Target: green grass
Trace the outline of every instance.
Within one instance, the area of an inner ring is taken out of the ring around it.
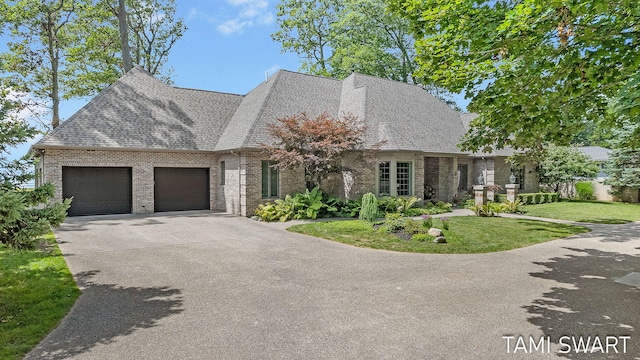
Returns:
[[[69,311],[80,293],[59,250],[52,232],[45,237],[46,250],[21,251],[8,248],[0,244],[0,359],[18,359],[22,357],[51,331]]]
[[[623,203],[588,201],[561,201],[561,202],[536,205],[528,205],[524,207],[525,215],[581,222],[612,224],[622,224],[640,220],[640,205]]]
[[[372,225],[364,221],[356,220],[325,222],[316,222],[291,226],[287,230],[335,241],[354,246],[405,252],[426,253],[453,253],[464,254],[493,252],[514,249],[590,231],[586,228],[577,226],[520,219],[504,218],[483,218],[471,216],[467,217],[450,217],[450,229],[443,232],[448,244],[436,244],[432,242],[406,241],[386,232],[384,228],[374,229]],[[438,226],[440,221],[436,220],[433,226]]]

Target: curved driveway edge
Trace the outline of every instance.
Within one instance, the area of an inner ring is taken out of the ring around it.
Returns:
[[[634,359],[640,352],[640,288],[614,281],[640,269],[640,222],[623,225],[593,225],[590,233],[505,252],[473,255],[410,254],[358,248],[284,231],[278,225],[261,223],[244,218],[206,212],[185,212],[140,216],[136,215],[70,218],[55,232],[61,249],[84,294],[61,324],[25,358],[30,359],[455,359],[602,358],[572,352],[560,355],[559,339],[564,336],[627,337],[625,354],[619,342],[614,359]],[[549,340],[550,347],[530,354],[507,346],[506,336]]]

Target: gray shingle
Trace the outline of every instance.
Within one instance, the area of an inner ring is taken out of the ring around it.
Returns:
[[[418,86],[354,73],[344,80],[333,79],[281,70],[246,95],[238,95],[173,87],[160,82],[140,67],[136,67],[96,97],[70,118],[36,144],[34,148],[60,147],[71,148],[110,148],[219,151],[238,149],[258,149],[261,143],[271,142],[265,127],[279,118],[304,112],[313,117],[325,112],[337,117],[348,112],[357,116],[367,125],[366,145],[371,145],[381,141],[387,141],[381,149],[392,151],[413,151],[448,154],[463,154],[456,145],[468,129],[469,122],[476,114],[460,114]]]
[[[33,146],[37,148],[58,147],[152,149],[191,150],[213,150],[228,122],[242,100],[242,96],[214,92],[173,87],[160,82],[140,67],[136,67],[98,95],[61,125]]]

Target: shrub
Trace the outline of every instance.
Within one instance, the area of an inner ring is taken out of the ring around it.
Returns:
[[[522,193],[517,196],[522,202],[523,205],[540,204],[552,202],[558,202],[558,193]]]
[[[363,196],[362,201],[361,209],[359,215],[359,219],[367,221],[372,222],[376,220],[378,216],[378,203],[375,195],[371,193],[368,193]]]
[[[425,227],[423,222],[405,218],[402,225],[403,225],[402,230],[408,234],[412,234],[427,233],[430,227]]]
[[[388,231],[392,232],[395,231],[403,230],[404,228],[404,224],[407,219],[402,214],[396,213],[387,213],[385,216],[385,225]]]
[[[465,201],[463,206],[464,206],[465,209],[470,209],[475,206],[475,199],[469,199]]]
[[[349,199],[344,201],[340,203],[340,208],[339,210],[343,217],[354,217],[359,216],[360,210],[361,212],[362,198],[358,199]]]
[[[505,209],[504,204],[492,202],[488,202],[488,203],[481,206],[473,206],[470,210],[474,211],[475,215],[481,217],[492,217],[497,216],[498,213],[504,212]]]
[[[293,219],[315,219],[322,214],[333,213],[339,209],[336,206],[327,204],[323,202],[323,195],[320,189],[316,187],[310,191],[308,189],[303,193],[298,193],[293,195],[288,195],[283,199],[276,200],[272,203],[260,204],[254,212],[262,221],[274,221],[278,220],[283,222]]]
[[[580,182],[575,183],[577,199],[580,200],[592,200],[596,197],[594,197],[595,190],[592,182],[584,181]]]
[[[421,199],[412,195],[411,197],[385,197],[378,200],[378,207],[380,212],[387,213],[409,213],[409,210],[413,208]]]
[[[522,209],[523,205],[521,199],[516,199],[515,203],[508,200],[505,200],[505,202],[503,202],[503,208],[504,212],[511,213],[523,213]]]
[[[428,234],[420,233],[412,235],[411,240],[414,241],[424,242],[427,241],[433,241],[434,237]]]

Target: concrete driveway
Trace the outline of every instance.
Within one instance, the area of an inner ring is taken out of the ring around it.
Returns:
[[[595,226],[591,233],[501,253],[473,255],[438,255],[408,254],[357,248],[284,231],[279,224],[265,224],[242,218],[204,212],[189,212],[147,216],[107,216],[69,219],[55,234],[83,293],[68,317],[26,357],[30,359],[434,359],[595,358],[640,359],[640,288],[634,286],[634,273],[640,273],[640,223]],[[609,354],[604,355],[596,345],[594,355],[586,355],[562,346],[591,335],[590,352],[597,336]]]

